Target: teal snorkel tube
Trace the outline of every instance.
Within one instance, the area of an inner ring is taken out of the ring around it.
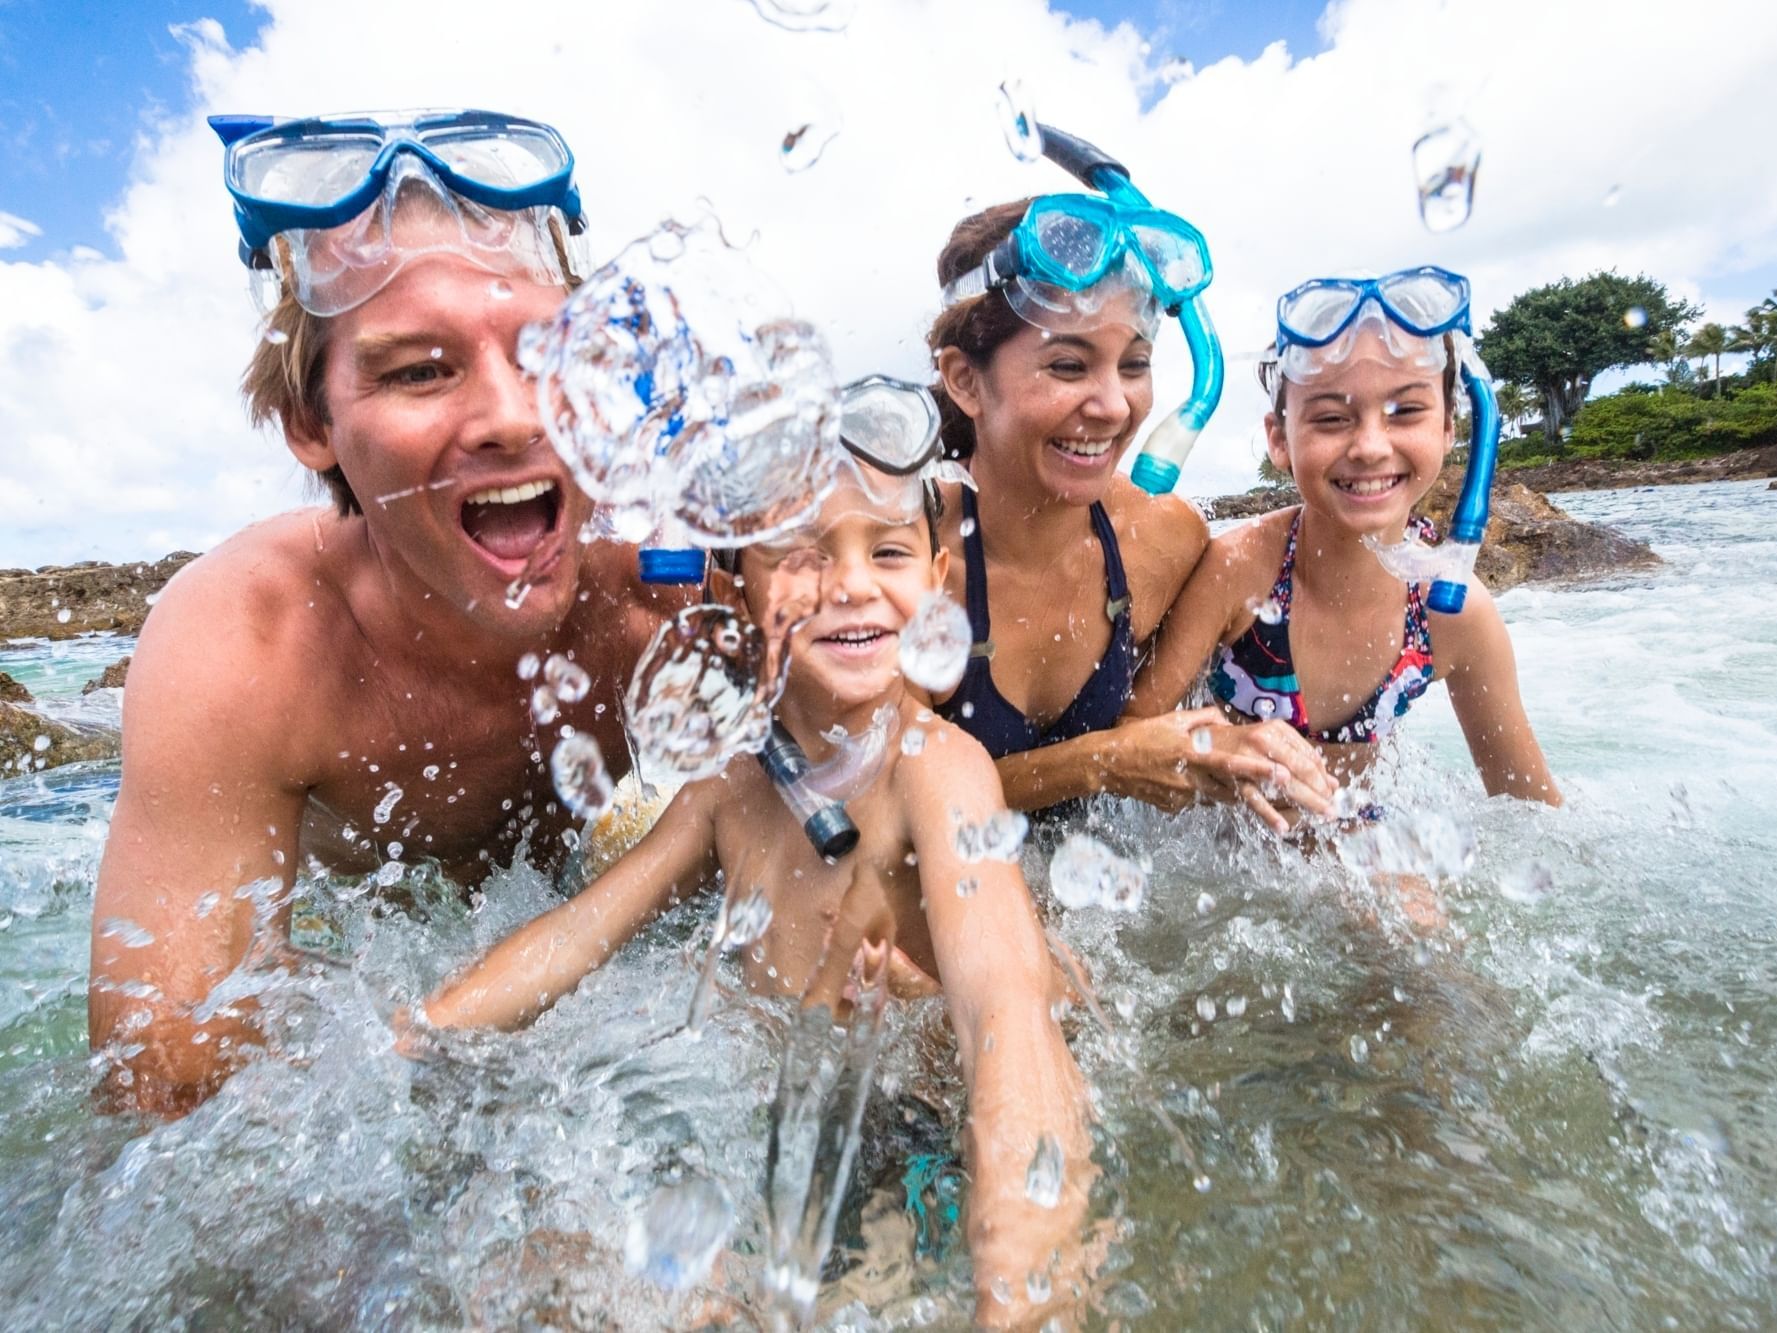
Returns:
[[[1490,492],[1494,476],[1500,428],[1499,413],[1489,374],[1465,335],[1461,337],[1461,375],[1472,413],[1469,461],[1445,546],[1450,548],[1450,571],[1433,581],[1426,603],[1431,610],[1444,614],[1459,614],[1464,605],[1467,587],[1483,538],[1489,515]],[[1450,573],[1460,574],[1460,578],[1448,577]]]
[[[1218,337],[1199,293],[1166,312],[1178,318],[1187,341],[1194,370],[1191,397],[1152,431],[1134,465],[1130,479],[1143,490],[1156,496],[1172,492],[1183,464],[1219,402],[1224,385],[1224,358]],[[1127,168],[1086,141],[1042,124],[1043,154],[1086,185],[1114,201],[1137,207],[1151,207],[1149,199],[1133,185]],[[1207,287],[1211,274],[1206,264],[1202,285]]]

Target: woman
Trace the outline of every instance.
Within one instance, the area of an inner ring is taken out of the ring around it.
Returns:
[[[937,710],[976,736],[996,759],[1008,803],[1033,810],[1101,792],[1134,797],[1170,810],[1207,798],[1245,801],[1277,828],[1285,827],[1266,794],[1323,814],[1333,786],[1313,748],[1283,724],[1231,727],[1213,709],[1171,713],[1119,726],[1142,652],[1208,545],[1202,516],[1179,499],[1146,496],[1117,471],[1152,405],[1151,350],[1161,311],[1142,265],[1126,261],[1085,291],[1067,292],[1006,272],[1007,241],[1033,204],[1028,200],[996,206],[959,222],[937,262],[946,305],[927,338],[936,362],[946,452],[967,464],[976,488],[950,488],[941,535],[952,556],[947,590],[968,608],[975,645],[964,678]]]

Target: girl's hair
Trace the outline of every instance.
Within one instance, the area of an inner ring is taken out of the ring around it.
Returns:
[[[997,349],[1028,326],[1012,309],[1002,291],[994,290],[941,311],[926,337],[934,359],[943,348],[956,346],[976,369],[985,369]],[[958,222],[937,260],[937,277],[941,288],[980,265],[994,248],[1011,235],[1032,202],[1030,198],[989,207]],[[977,443],[972,420],[950,400],[940,379],[931,388],[940,410],[941,432],[946,458],[961,459],[971,458]]]
[[[1260,356],[1257,366],[1258,379],[1271,401],[1272,410],[1281,423],[1285,417],[1286,379],[1274,354]],[[1451,333],[1446,333],[1441,337],[1446,361],[1441,377],[1446,420],[1453,418],[1455,410],[1455,394],[1458,372],[1458,356]]]

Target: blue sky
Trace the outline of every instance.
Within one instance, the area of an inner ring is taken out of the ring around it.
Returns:
[[[205,17],[220,21],[235,47],[250,45],[266,16],[238,0],[0,0],[0,209],[37,225],[43,234],[5,253],[7,259],[40,260],[82,244],[112,255],[116,251],[104,228],[104,213],[127,184],[134,140],[148,118],[189,105],[188,54],[170,28]]]
[[[41,260],[82,245],[115,256],[115,248],[104,227],[104,213],[127,184],[133,143],[147,119],[188,105],[187,54],[172,28],[204,17],[218,20],[235,49],[251,46],[267,15],[241,0],[0,0],[0,209],[36,225],[43,233],[4,253],[9,260]],[[1249,60],[1280,37],[1297,57],[1320,49],[1316,26],[1323,0],[1064,0],[1056,8],[1112,26],[1126,20],[1149,36],[1156,65],[1173,56],[1189,59],[1198,69],[1230,54]]]

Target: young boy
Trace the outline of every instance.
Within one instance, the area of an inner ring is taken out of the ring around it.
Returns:
[[[902,995],[943,990],[971,1107],[962,1147],[971,1182],[967,1229],[981,1323],[1010,1324],[1032,1319],[1026,1277],[1047,1273],[1059,1298],[1076,1275],[1090,1166],[1085,1086],[1050,1009],[1061,993],[1027,887],[1015,862],[963,859],[957,833],[1005,809],[996,769],[979,742],[934,716],[909,694],[899,668],[900,634],[925,598],[943,588],[948,556],[938,545],[923,483],[861,466],[824,504],[816,523],[788,544],[740,552],[736,579],[717,574],[717,592],[737,601],[757,625],[774,623],[774,592],[801,582],[813,611],[791,637],[788,676],[777,715],[817,765],[835,749],[826,737],[836,726],[857,737],[886,704],[895,714],[880,769],[869,786],[846,803],[862,837],[853,853],[832,864],[821,859],[758,763],[738,758],[717,776],[685,786],[638,845],[577,897],[523,927],[425,1003],[425,1019],[435,1026],[521,1026],[569,991],[671,902],[709,885],[720,868],[736,900],[758,891],[771,906],[770,925],[757,948],[743,950],[747,981],[756,990],[842,1006],[841,984],[858,950],[891,947],[890,989]],[[1045,1135],[1061,1148],[1067,1166],[1059,1205],[1047,1207],[1027,1196],[1027,1173]]]

